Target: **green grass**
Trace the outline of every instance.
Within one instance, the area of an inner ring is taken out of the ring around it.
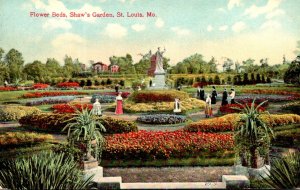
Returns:
[[[300,124],[290,124],[292,125],[288,125],[278,126],[273,128],[273,131],[277,133],[280,133],[280,131],[284,131],[289,130],[300,128]]]
[[[41,111],[46,112],[52,112],[52,111],[51,107],[54,105],[48,104],[44,105],[35,106],[41,110]]]
[[[234,165],[234,161],[235,159],[234,157],[226,158],[201,158],[197,157],[199,158],[188,158],[178,159],[158,160],[147,161],[139,160],[132,160],[128,161],[120,160],[102,160],[100,164],[101,166],[106,167],[159,167],[180,166],[230,166]]]

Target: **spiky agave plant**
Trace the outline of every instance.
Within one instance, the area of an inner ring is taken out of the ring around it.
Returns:
[[[280,159],[276,159],[272,162],[272,166],[270,170],[270,172],[267,176],[267,177],[262,176],[263,182],[269,186],[276,189],[290,189],[299,188],[300,186],[300,153],[298,152],[296,153],[292,153],[287,155],[287,156]]]
[[[250,165],[253,169],[258,167],[257,161],[258,159],[258,148],[262,147],[269,148],[270,143],[271,139],[274,135],[273,131],[269,126],[265,124],[263,120],[259,117],[260,115],[259,109],[266,101],[263,102],[256,106],[255,105],[255,98],[249,107],[247,104],[243,109],[238,109],[243,112],[238,123],[237,121],[237,130],[235,134],[235,140],[238,147],[240,147],[244,154],[250,154]]]
[[[102,148],[105,139],[104,138],[101,133],[106,131],[105,127],[98,121],[96,119],[92,113],[86,109],[82,109],[82,111],[76,110],[76,116],[71,119],[67,121],[69,123],[64,127],[63,131],[68,130],[68,140],[71,145],[73,145],[77,142],[83,143],[85,145],[86,151],[86,158],[84,159],[88,159],[88,160],[92,158],[92,151],[94,150],[96,159],[98,157],[98,153],[103,150],[99,150],[99,148]],[[92,141],[95,141],[97,145],[93,148],[92,143]]]
[[[4,188],[13,189],[80,189],[87,189],[91,185],[91,181],[93,176],[85,179],[83,172],[79,169],[77,164],[72,157],[68,156],[64,154],[58,154],[50,152],[44,152],[28,158],[18,158],[15,160],[8,160],[0,163],[0,186]]]

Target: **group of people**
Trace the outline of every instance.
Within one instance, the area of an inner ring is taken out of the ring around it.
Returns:
[[[123,99],[121,95],[121,92],[119,92],[117,97],[116,98],[116,103],[115,114],[118,115],[123,114]],[[100,116],[102,116],[102,112],[101,105],[98,99],[96,99],[94,104],[93,105],[92,111],[91,109],[92,114]]]
[[[206,100],[205,97],[205,92],[202,86],[198,86],[197,91],[197,98],[206,102],[205,113],[206,118],[208,118],[212,116],[212,104],[216,104],[217,100],[217,96],[218,96],[215,86],[212,87],[212,92],[211,94],[207,93],[206,96]],[[222,102],[221,105],[227,105],[228,103],[228,98],[230,98],[230,103],[233,104],[236,102],[234,100],[235,96],[235,92],[233,88],[232,87],[231,92],[228,96],[228,93],[226,87],[223,92],[222,98]]]

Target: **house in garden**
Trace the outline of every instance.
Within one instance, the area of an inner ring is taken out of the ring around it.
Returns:
[[[92,66],[92,71],[97,72],[95,73],[106,72],[108,71],[108,65],[107,65],[102,62],[96,62],[98,63],[93,63]]]
[[[113,73],[118,73],[120,71],[120,67],[117,65],[112,65],[108,66],[110,67],[110,72]]]

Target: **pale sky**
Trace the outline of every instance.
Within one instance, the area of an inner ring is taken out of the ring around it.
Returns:
[[[295,58],[296,43],[300,38],[300,16],[299,12],[300,0],[159,0],[66,0],[62,1],[56,0],[0,0],[0,47],[7,52],[13,47],[22,53],[26,63],[38,60],[45,62],[47,58],[55,58],[61,62],[66,54],[74,58],[78,58],[82,63],[87,63],[91,60],[109,63],[109,56],[123,56],[127,53],[131,54],[136,62],[140,59],[139,53],[146,53],[151,49],[153,53],[159,47],[166,48],[165,56],[169,58],[172,65],[195,53],[202,54],[207,61],[213,56],[220,62],[225,56],[235,61],[242,61],[252,57],[257,63],[262,58],[268,58],[270,64],[282,63],[282,56],[286,55],[287,61]],[[99,18],[91,16],[93,12],[100,13],[111,13],[116,17],[110,18]],[[49,18],[39,17],[30,17],[30,12],[43,13],[50,13]],[[79,18],[71,18],[69,13],[73,11],[79,13],[86,13],[85,17]],[[127,12],[134,13],[141,12],[145,17],[134,18],[126,16]],[[52,12],[66,13],[67,18],[51,17]],[[147,12],[154,12],[156,17],[146,17]],[[117,17],[117,12],[122,12],[125,17]]]

